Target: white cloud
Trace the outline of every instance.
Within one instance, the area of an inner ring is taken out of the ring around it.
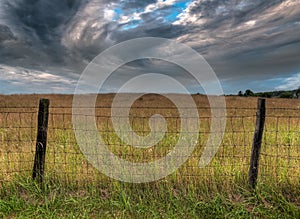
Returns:
[[[297,89],[300,85],[300,73],[299,73],[295,75],[294,75],[283,80],[282,84],[281,85],[276,87],[277,90],[292,90]]]
[[[164,0],[158,0],[156,3],[150,4],[146,7],[144,13],[149,13],[163,7],[172,5],[178,1],[176,0],[168,0],[162,1]]]
[[[198,3],[200,3],[201,0],[197,0],[199,1],[193,1],[187,5],[187,8],[180,14],[178,16],[179,19],[172,24],[177,25],[187,25],[191,23],[195,23],[199,18],[200,17],[199,14],[193,14],[191,13],[194,7],[196,7]]]
[[[104,12],[104,17],[105,19],[110,21],[111,19],[112,21],[115,16],[115,14],[114,10],[109,9],[105,9]]]
[[[136,12],[131,15],[133,16],[124,16],[126,15],[121,16],[119,20],[118,21],[119,24],[125,24],[130,22],[131,21],[137,21],[142,20],[141,15],[144,13],[138,13]]]
[[[73,93],[77,82],[75,78],[72,78],[54,74],[45,71],[41,71],[23,68],[19,67],[15,67],[4,65],[0,65],[0,76],[1,74],[0,81],[1,86],[0,89],[0,93],[4,94],[17,93]]]
[[[252,20],[248,21],[244,24],[247,26],[251,27],[255,26],[256,22],[256,20]]]
[[[119,24],[124,24],[128,23],[132,21],[137,21],[142,20],[142,15],[154,12],[154,11],[158,10],[167,6],[170,6],[174,4],[180,0],[158,0],[156,3],[150,4],[145,7],[143,11],[139,12],[135,12],[131,15],[125,15],[121,16],[119,20],[118,21]]]

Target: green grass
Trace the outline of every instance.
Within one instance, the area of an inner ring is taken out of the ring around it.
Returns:
[[[300,218],[300,213],[299,204],[300,190],[296,188],[280,188],[269,185],[259,184],[257,189],[253,190],[247,187],[235,185],[229,188],[217,188],[198,186],[181,187],[175,184],[171,184],[164,182],[159,182],[148,184],[127,184],[116,182],[106,185],[90,186],[83,189],[73,188],[57,182],[48,182],[42,189],[28,178],[18,178],[12,183],[8,184],[0,190],[0,217],[7,218],[256,218]]]
[[[228,110],[228,117],[225,135],[217,154],[209,165],[203,169],[198,168],[199,158],[207,141],[210,122],[208,110],[201,110],[200,133],[196,148],[188,161],[175,173],[157,182],[142,184],[128,184],[115,181],[102,174],[88,163],[77,144],[72,127],[70,108],[51,108],[49,123],[45,182],[42,189],[30,179],[34,156],[36,132],[36,113],[20,114],[18,108],[16,112],[0,112],[0,218],[300,218],[300,113],[295,110],[271,110],[267,111],[266,126],[263,141],[259,172],[259,181],[257,189],[253,190],[248,187],[247,178],[255,120],[255,101],[251,99],[228,99],[231,107],[239,106],[247,108],[251,102],[250,109]],[[157,113],[167,116],[168,132],[159,144],[151,148],[145,149],[138,149],[131,147],[130,143],[125,143],[115,134],[109,118],[109,109],[102,109],[97,112],[98,118],[97,123],[100,134],[111,151],[122,159],[135,162],[147,162],[159,159],[171,151],[178,140],[179,124],[176,111],[142,109],[133,109],[131,123],[134,131],[141,136],[149,135],[148,117]],[[268,103],[278,107],[287,105],[281,100],[275,103]],[[159,105],[161,101],[154,100],[150,105]],[[56,98],[51,104],[62,105]],[[198,99],[199,106],[206,106]],[[14,100],[11,104],[20,102]],[[294,102],[289,104],[294,108]]]

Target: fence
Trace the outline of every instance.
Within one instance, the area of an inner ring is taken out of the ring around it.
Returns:
[[[196,148],[190,157],[177,171],[166,178],[167,181],[210,182],[230,183],[239,180],[247,180],[250,166],[250,162],[256,119],[257,107],[227,107],[227,122],[224,137],[217,153],[210,164],[204,168],[199,168],[198,163],[210,131],[211,116],[209,107],[198,106],[200,131]],[[298,108],[267,107],[264,129],[262,137],[262,145],[259,151],[260,157],[258,177],[261,181],[273,181],[277,183],[298,183],[300,179],[300,113]],[[83,155],[75,139],[72,121],[72,106],[54,106],[50,104],[47,146],[45,165],[45,172],[47,179],[58,180],[70,184],[84,185],[88,183],[108,182],[112,180],[103,174],[102,174],[89,163]],[[178,114],[178,109],[172,106],[155,107],[143,106],[133,106],[130,112],[130,122],[135,133],[145,137],[149,132],[149,117],[154,114],[160,114],[164,116],[167,126],[167,130],[161,141],[153,147],[144,149],[130,147],[135,145],[129,145],[120,140],[112,126],[110,106],[101,106],[95,108],[97,125],[99,130],[99,135],[103,138],[105,143],[114,154],[123,159],[134,162],[149,162],[162,158],[172,150],[178,139],[181,121]],[[4,183],[12,180],[16,176],[31,176],[35,158],[39,160],[36,150],[38,108],[34,107],[20,107],[6,106],[0,108],[0,182]],[[252,172],[255,168],[255,163],[251,162]],[[35,166],[35,171],[39,169]],[[114,118],[118,120],[123,118]],[[254,179],[256,174],[254,170]]]

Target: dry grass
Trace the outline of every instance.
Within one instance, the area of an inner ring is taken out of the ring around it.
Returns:
[[[133,184],[118,182],[103,175],[89,164],[79,149],[73,132],[71,108],[73,96],[65,95],[16,95],[12,96],[0,96],[0,218],[198,218],[300,218],[300,212],[300,136],[300,100],[267,99],[267,116],[260,163],[259,183],[256,190],[249,188],[246,184],[255,119],[257,98],[227,97],[227,123],[224,138],[217,154],[211,163],[204,169],[198,168],[198,161],[208,136],[210,118],[207,97],[198,95],[193,97],[199,108],[200,124],[200,133],[196,148],[189,160],[175,173],[157,182],[142,184]],[[130,112],[130,120],[132,128],[138,134],[145,137],[149,132],[149,117],[154,114],[162,114],[166,119],[168,128],[163,140],[150,149],[137,149],[121,141],[114,131],[110,118],[111,112],[110,107],[113,94],[99,96],[96,111],[99,133],[114,154],[126,160],[140,162],[155,160],[166,155],[177,141],[180,123],[178,112],[170,101],[158,95],[147,95],[137,100]],[[38,98],[49,98],[51,102],[50,109],[45,183],[42,189],[30,178],[33,163],[36,135]],[[180,101],[185,96],[179,95],[175,98]]]
[[[30,175],[33,163],[35,144],[37,108],[39,98],[49,98],[51,103],[50,110],[46,170],[48,179],[65,181],[69,184],[83,185],[101,182],[112,182],[109,178],[101,174],[89,164],[82,154],[76,142],[72,128],[72,95],[13,95],[11,96],[0,96],[0,181],[9,181],[16,175]],[[245,182],[249,166],[250,154],[255,121],[256,98],[226,97],[226,102],[228,107],[226,132],[221,147],[210,165],[203,169],[198,168],[198,162],[207,139],[210,121],[210,113],[208,101],[205,96],[195,95],[194,100],[199,108],[200,122],[200,136],[195,151],[187,162],[175,173],[164,180],[182,185],[188,183],[214,185],[215,181],[220,186],[229,186],[233,183]],[[260,166],[260,179],[261,183],[291,184],[299,184],[300,168],[300,109],[300,101],[284,99],[267,99],[267,109],[266,130],[264,136]],[[114,94],[107,94],[98,96],[96,113],[99,132],[112,152],[123,159],[136,162],[145,162],[158,159],[170,152],[178,139],[178,135],[180,123],[178,111],[172,103],[160,95],[146,95],[136,101],[130,113],[133,130],[138,134],[143,136],[149,133],[148,118],[154,114],[160,114],[165,117],[168,125],[168,131],[164,138],[155,147],[148,149],[136,149],[121,141],[114,131],[110,117],[110,107]],[[177,95],[176,98],[179,102],[185,95]]]

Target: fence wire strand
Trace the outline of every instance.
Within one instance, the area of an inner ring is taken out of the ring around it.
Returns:
[[[245,179],[248,174],[255,123],[255,108],[227,108],[227,123],[224,137],[217,153],[210,164],[204,168],[199,168],[198,163],[209,135],[211,120],[210,108],[204,107],[198,107],[200,129],[199,136],[195,150],[188,160],[176,173],[172,174],[169,178],[173,180],[181,180],[188,179],[213,181],[217,179],[221,181],[230,181],[239,178]],[[299,181],[300,173],[300,112],[296,109],[274,108],[267,108],[266,122],[260,159],[259,180],[274,180],[279,183],[283,181]],[[176,108],[170,107],[133,107],[129,119],[133,130],[122,130],[130,136],[135,133],[141,136],[149,134],[149,118],[154,114],[160,114],[164,116],[167,126],[167,130],[162,140],[152,148],[140,149],[135,148],[135,141],[124,143],[115,132],[111,118],[111,112],[109,107],[97,107],[96,112],[96,120],[99,133],[107,146],[115,155],[122,159],[134,162],[150,162],[166,156],[173,148],[178,138],[182,121]],[[110,179],[102,174],[88,162],[82,153],[75,138],[72,121],[72,107],[50,107],[48,134],[48,140],[46,160],[46,173],[49,178],[57,178],[69,182],[79,183],[84,182],[96,182]],[[37,128],[37,117],[38,109],[33,107],[0,107],[0,181],[8,182],[17,174],[31,175],[34,158]],[[86,128],[87,123],[81,127],[87,133],[92,130]],[[121,122],[122,117],[114,118]],[[158,132],[154,135],[162,134]]]

